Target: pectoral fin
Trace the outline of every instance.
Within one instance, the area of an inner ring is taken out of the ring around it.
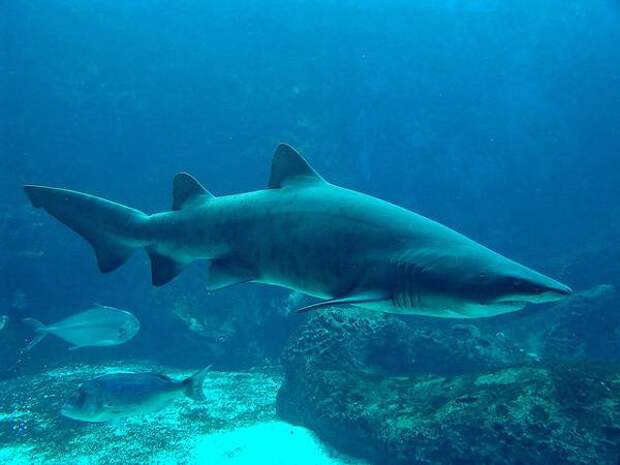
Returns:
[[[223,258],[209,261],[209,267],[207,287],[208,290],[215,290],[246,282],[255,280],[257,277],[253,270],[243,264],[233,259]]]
[[[314,310],[318,310],[331,307],[352,306],[361,305],[365,303],[385,301],[390,299],[390,297],[387,293],[380,291],[368,291],[362,293],[349,296],[342,298],[328,300],[309,305],[296,310],[297,313],[303,313]]]

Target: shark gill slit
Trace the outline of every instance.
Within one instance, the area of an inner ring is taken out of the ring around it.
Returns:
[[[396,262],[395,270],[393,300],[395,307],[402,309],[409,309],[418,307],[420,303],[418,292],[417,292],[414,280],[414,266],[404,256]]]

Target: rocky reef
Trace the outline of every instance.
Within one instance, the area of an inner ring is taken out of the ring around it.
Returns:
[[[446,330],[421,330],[393,316],[375,315],[351,318],[341,312],[326,312],[310,318],[292,339],[283,357],[285,380],[277,399],[277,412],[282,419],[313,429],[322,438],[343,450],[382,464],[432,465],[581,464],[617,464],[620,446],[620,368],[608,365],[543,363],[532,361],[504,337],[486,337],[473,326],[456,325]]]
[[[526,351],[537,355],[541,360],[554,361],[601,361],[614,362],[620,360],[620,312],[618,312],[618,292],[614,285],[602,284],[575,293],[571,298],[550,307],[536,310],[524,317],[518,314],[511,320],[506,321],[488,322],[489,329],[494,325],[503,325],[506,333],[512,340],[517,340]]]
[[[421,320],[430,323],[422,326],[419,319],[411,320],[401,319],[393,315],[357,310],[334,310],[315,314],[291,337],[282,357],[285,368],[297,371],[301,365],[316,368],[350,370],[369,370],[387,375],[412,374],[436,374],[449,375],[498,368],[527,360],[527,355],[501,333],[485,336],[475,325],[458,323],[442,324],[436,320]]]
[[[545,358],[560,359],[578,359],[617,360],[620,355],[620,314],[617,310],[618,295],[614,285],[598,285],[586,291],[580,292],[570,299],[556,306],[551,315],[550,322],[542,335],[542,354]]]

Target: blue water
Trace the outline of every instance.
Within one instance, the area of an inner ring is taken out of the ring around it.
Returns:
[[[216,195],[261,189],[266,185],[273,151],[280,141],[296,146],[327,180],[393,202],[439,221],[508,256],[559,279],[578,291],[620,281],[618,240],[620,222],[620,3],[610,0],[584,1],[560,0],[267,1],[61,0],[56,2],[5,0],[0,6],[0,313],[10,316],[11,331],[0,350],[3,380],[78,363],[103,363],[143,359],[187,370],[213,363],[224,371],[278,364],[280,352],[301,320],[281,314],[299,298],[284,289],[246,284],[215,292],[205,291],[206,265],[195,262],[172,283],[158,290],[151,286],[147,255],[139,254],[115,273],[100,275],[88,244],[65,227],[29,205],[21,187],[28,183],[65,187],[96,194],[151,213],[170,209],[172,177],[181,170],[191,173]],[[142,322],[141,335],[125,345],[99,350],[67,352],[65,342],[49,337],[36,352],[18,355],[32,331],[19,322],[29,316],[50,323],[96,303],[131,309]],[[501,319],[503,329],[522,316]]]

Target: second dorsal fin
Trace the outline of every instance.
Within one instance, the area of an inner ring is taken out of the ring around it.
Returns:
[[[276,150],[273,158],[269,183],[269,188],[278,188],[295,183],[314,182],[326,182],[308,163],[297,151],[287,144],[280,144]]]
[[[182,172],[176,175],[173,182],[173,201],[172,210],[180,210],[196,200],[199,199],[207,200],[214,197],[210,192],[206,189],[193,177],[187,173]]]

